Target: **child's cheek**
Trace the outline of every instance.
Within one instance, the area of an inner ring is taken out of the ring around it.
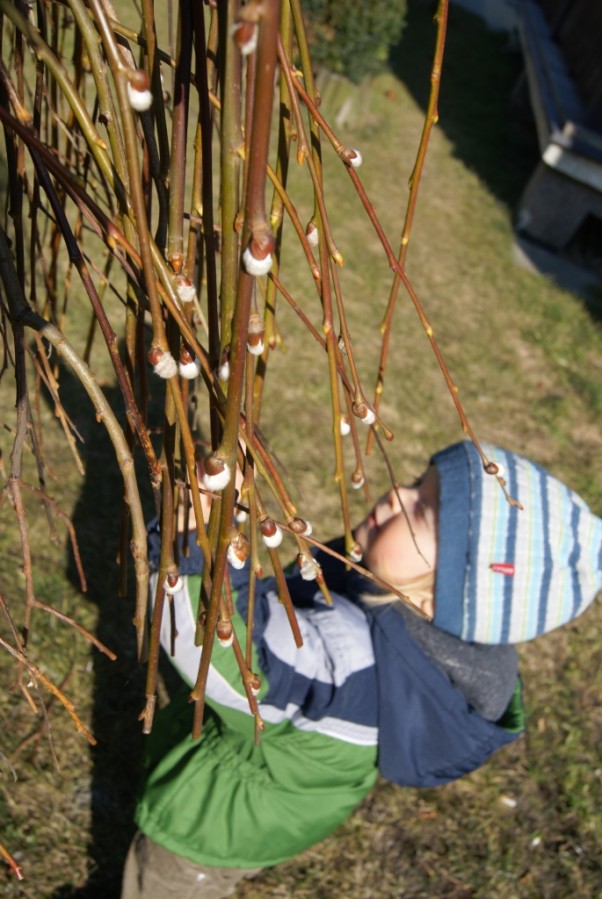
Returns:
[[[391,578],[390,566],[387,564],[388,560],[388,555],[386,551],[385,541],[378,537],[364,553],[364,563],[371,572],[384,580],[389,581]]]

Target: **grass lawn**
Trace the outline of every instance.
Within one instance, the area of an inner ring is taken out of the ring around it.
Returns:
[[[477,435],[533,457],[581,492],[595,510],[602,513],[602,334],[599,321],[602,293],[588,302],[513,264],[512,208],[531,164],[532,140],[511,125],[510,96],[520,68],[502,36],[489,34],[476,19],[454,8],[451,13],[438,125],[429,151],[408,258],[408,273],[432,323]],[[467,778],[439,790],[407,790],[381,782],[350,820],[327,840],[297,858],[238,888],[237,897],[315,899],[427,899],[446,896],[455,899],[560,899],[599,896],[602,873],[601,664],[602,608],[599,602],[577,622],[520,650],[529,718],[527,736]],[[37,593],[90,628],[119,655],[113,663],[56,620],[36,618],[32,654],[72,699],[99,742],[90,750],[57,704],[48,702],[54,760],[44,729],[16,690],[0,693],[0,839],[17,857],[27,876],[21,884],[0,869],[0,896],[33,899],[115,899],[129,840],[143,743],[137,716],[143,705],[144,679],[136,664],[131,598],[118,598],[114,514],[121,497],[121,480],[104,433],[77,385],[64,377],[61,395],[84,440],[80,447],[86,476],[77,475],[51,410],[43,407],[51,493],[74,518],[88,581],[87,593],[81,593],[63,532],[50,542],[46,523],[30,503]],[[327,118],[336,118],[347,98],[353,100],[338,135],[363,153],[362,178],[394,248],[399,240],[410,172],[420,133],[434,32],[427,4],[412,4],[407,27],[389,71],[356,89],[330,81],[323,91]],[[317,538],[329,538],[340,529],[330,450],[325,359],[283,302],[278,313],[284,345],[272,358],[262,425],[275,452],[285,461],[301,509],[312,519]],[[412,305],[404,295],[399,305],[381,413],[396,437],[387,448],[401,481],[413,478],[434,451],[462,437],[456,413]],[[370,396],[380,347],[379,325],[387,299],[391,273],[343,169],[326,148],[327,199],[335,237],[346,262],[341,275],[360,372]],[[19,544],[13,514],[6,503],[0,513],[0,590],[4,596],[22,587],[15,559]],[[294,248],[283,256],[280,278],[319,324],[318,301]],[[0,383],[0,419],[12,422],[13,388],[7,373]],[[385,465],[376,453],[367,460],[373,496],[386,482]],[[83,346],[88,314],[83,296],[72,300],[81,313],[70,337]],[[291,189],[302,211],[305,173],[294,171]],[[0,683],[10,684],[15,666],[0,652]],[[5,428],[0,431],[2,458],[6,468],[14,436]],[[354,493],[354,517],[360,517],[368,500]],[[117,388],[107,379],[104,392],[119,407]],[[105,364],[99,346],[95,363],[102,372]]]

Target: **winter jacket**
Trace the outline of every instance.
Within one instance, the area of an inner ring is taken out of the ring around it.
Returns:
[[[334,600],[329,606],[314,582],[306,582],[297,574],[287,577],[304,645],[296,649],[286,615],[271,578],[256,585],[253,668],[263,679],[258,706],[266,728],[258,742],[233,651],[214,646],[207,688],[208,713],[200,741],[191,739],[191,710],[182,697],[161,711],[150,739],[146,779],[136,815],[140,828],[162,846],[201,864],[238,867],[260,867],[286,860],[323,838],[344,821],[375,783],[379,768],[386,778],[406,786],[435,786],[457,778],[481,765],[497,748],[515,739],[521,729],[520,714],[497,723],[485,720],[411,636],[405,620],[391,605],[364,608],[357,578],[349,577],[344,566],[321,554],[321,560]],[[185,586],[173,599],[177,633],[172,661],[190,688],[196,679],[201,649],[193,645],[202,561],[197,547],[191,542],[189,556],[181,560]],[[248,571],[230,572],[236,609],[233,621],[242,646],[248,594]],[[160,631],[163,647],[171,647],[171,618],[166,610]],[[150,532],[151,560],[157,535]],[[520,710],[518,693],[511,706]]]

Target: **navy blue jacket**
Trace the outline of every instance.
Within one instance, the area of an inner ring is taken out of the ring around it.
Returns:
[[[499,722],[488,721],[473,708],[443,670],[427,655],[409,632],[404,617],[390,604],[378,606],[362,604],[360,594],[370,586],[366,580],[329,554],[322,551],[316,554],[330,590],[362,605],[370,625],[375,659],[377,689],[378,761],[380,773],[387,779],[400,785],[416,787],[433,787],[452,781],[481,766],[496,750],[518,738],[525,729],[521,690],[519,681],[509,708]],[[314,599],[316,591],[315,583],[293,576],[288,582],[294,604],[302,608]],[[343,555],[344,542],[340,538],[329,545]]]

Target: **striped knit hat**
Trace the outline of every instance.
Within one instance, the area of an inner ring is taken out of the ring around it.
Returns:
[[[468,642],[499,644],[524,642],[576,618],[591,604],[602,585],[602,520],[592,514],[582,499],[539,466],[517,454],[484,444],[487,457],[497,463],[506,482],[509,495],[523,505],[522,511],[508,503],[496,477],[485,473],[479,454],[471,442],[460,442],[433,456],[440,479],[438,541],[434,625]]]

